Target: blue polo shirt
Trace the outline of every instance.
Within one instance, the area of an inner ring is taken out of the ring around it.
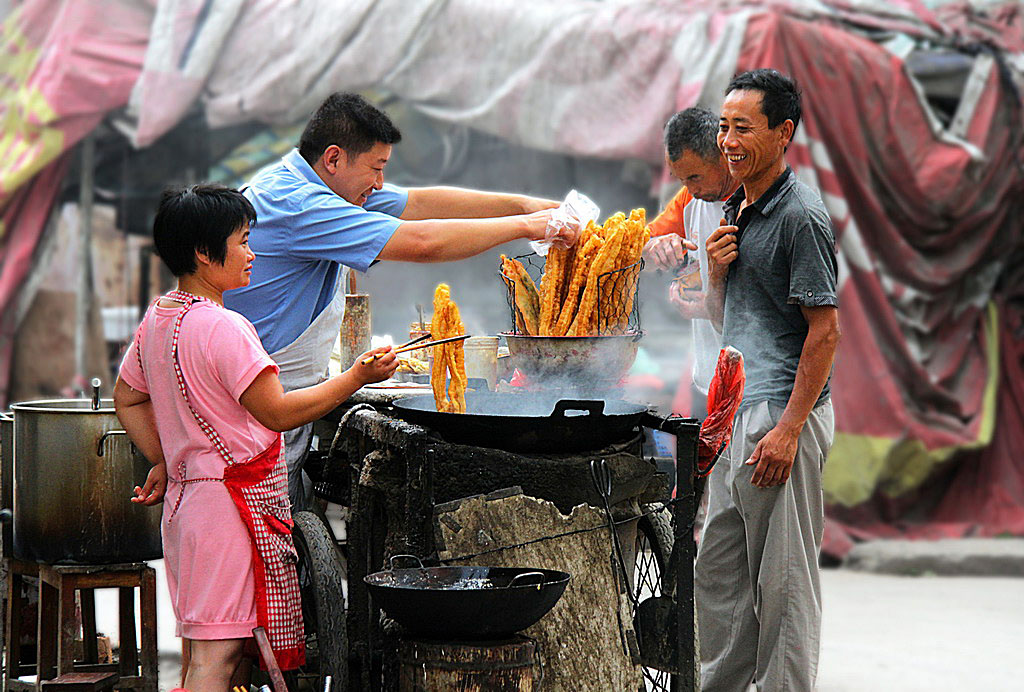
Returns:
[[[362,207],[349,203],[329,189],[297,150],[293,149],[278,162],[258,172],[243,192],[256,210],[257,220],[250,232],[250,246],[255,256],[249,286],[224,293],[224,306],[242,314],[254,325],[265,348],[271,354],[291,343],[304,331],[332,300],[341,264],[365,272],[402,222],[399,216],[405,209],[408,197],[407,190],[388,184],[371,194]]]

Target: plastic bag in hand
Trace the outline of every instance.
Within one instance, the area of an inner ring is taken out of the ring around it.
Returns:
[[[545,256],[551,246],[566,248],[571,245],[563,240],[562,233],[568,227],[580,229],[585,227],[588,221],[596,221],[600,212],[599,208],[591,199],[573,189],[568,194],[563,202],[554,210],[546,228],[544,240],[530,241],[530,246],[538,255]]]
[[[725,451],[731,440],[734,416],[742,400],[745,381],[745,374],[742,353],[732,347],[725,347],[720,352],[714,375],[709,387],[707,402],[707,416],[703,422],[699,433],[697,470],[698,476],[706,476],[711,470],[718,456]]]

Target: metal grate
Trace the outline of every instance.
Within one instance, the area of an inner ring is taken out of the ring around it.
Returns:
[[[639,283],[640,274],[644,266],[644,259],[626,267],[599,275],[596,302],[598,319],[595,328],[596,335],[629,334],[641,334]],[[511,326],[510,334],[525,334],[516,305],[516,285],[514,280],[499,270],[499,274],[506,287]],[[522,263],[539,290],[544,266],[544,258],[532,253],[513,258]],[[623,308],[624,313],[613,313],[612,308],[616,306]]]

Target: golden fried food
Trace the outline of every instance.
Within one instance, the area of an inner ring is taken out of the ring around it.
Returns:
[[[407,356],[399,356],[399,364],[396,372],[400,373],[419,374],[424,374],[430,371],[430,367],[428,363],[415,357]]]
[[[515,293],[516,328],[522,333],[546,336],[580,336],[598,334],[621,334],[627,331],[637,289],[638,271],[635,267],[650,236],[644,209],[633,209],[629,215],[619,212],[611,216],[601,226],[591,221],[583,228],[574,247],[569,249],[550,248],[538,291],[526,270],[520,262],[502,255],[502,272],[509,280]]]
[[[431,369],[431,385],[435,400],[437,411],[446,412],[464,413],[466,409],[465,392],[467,381],[464,363],[464,342],[458,341],[433,347],[433,365]],[[430,329],[433,340],[462,335],[464,330],[457,305],[451,300],[449,285],[442,283],[435,290],[433,305],[434,310]]]
[[[559,316],[560,308],[564,301],[565,294],[568,287],[567,275],[571,268],[575,253],[574,248],[562,248],[552,247],[548,252],[540,289],[540,298],[541,304],[538,334],[548,336],[552,334],[552,330]]]
[[[502,272],[513,284],[518,330],[523,333],[533,335],[538,334],[538,327],[540,320],[540,296],[533,280],[523,265],[517,260],[501,254]]]
[[[602,275],[615,269],[615,264],[627,230],[624,226],[620,225],[598,252],[589,269],[586,286],[580,300],[579,308],[572,324],[566,334],[570,336],[583,336],[595,333],[598,325],[599,317],[596,313],[598,307],[599,281]],[[601,308],[608,309],[605,304]]]

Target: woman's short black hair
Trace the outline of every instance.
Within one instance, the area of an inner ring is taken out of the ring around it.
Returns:
[[[156,253],[177,278],[197,270],[196,253],[201,252],[215,262],[222,264],[226,259],[227,240],[236,230],[256,222],[256,213],[251,203],[238,190],[215,184],[202,184],[183,188],[167,188],[162,194],[153,225],[153,235]]]

